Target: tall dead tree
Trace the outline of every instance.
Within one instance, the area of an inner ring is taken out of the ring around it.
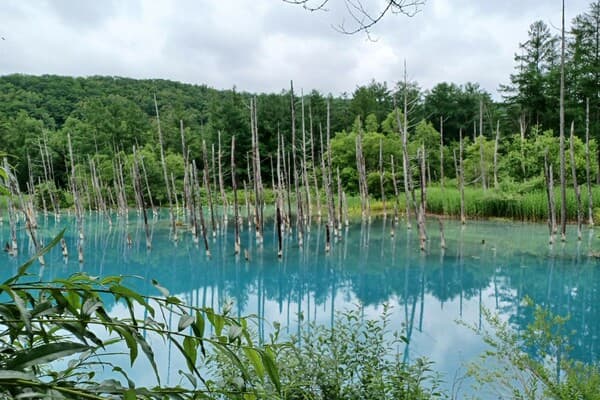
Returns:
[[[301,115],[302,137],[302,184],[304,185],[306,196],[306,218],[309,224],[311,220],[312,214],[312,205],[310,189],[310,185],[308,179],[306,149],[306,134],[305,117],[304,96],[302,91],[301,94]]]
[[[226,223],[227,221],[227,217],[228,203],[227,198],[224,187],[224,183],[222,167],[222,156],[221,137],[221,133],[222,132],[218,131],[218,151],[217,155],[218,163],[219,188],[219,190],[221,195],[223,212],[223,222]]]
[[[237,195],[236,167],[235,158],[235,136],[232,136],[231,143],[231,174],[233,195],[234,205],[234,227],[235,231],[234,238],[234,250],[235,254],[240,254],[240,243],[239,220],[238,204]]]
[[[71,184],[77,222],[79,237],[80,241],[84,239],[83,220],[83,211],[77,185],[76,173],[71,140],[70,133],[68,133],[68,142],[69,152],[71,171]]]
[[[384,179],[383,156],[383,146],[382,139],[380,139],[379,154],[379,167],[380,185],[381,195],[383,210],[383,215],[385,219],[387,216],[386,200],[384,183]]]
[[[338,221],[336,217],[335,204],[335,199],[333,193],[333,178],[332,171],[333,167],[332,162],[331,134],[330,130],[331,126],[330,119],[330,100],[328,97],[327,104],[326,138],[327,171],[328,199],[328,207],[331,221],[331,225],[334,230],[334,235],[337,236],[338,232]],[[338,198],[338,203],[343,199]],[[342,222],[339,222],[340,227]]]
[[[202,141],[202,146],[203,162],[204,166],[203,171],[203,181],[205,188],[207,192],[207,198],[208,202],[211,221],[212,233],[213,238],[216,237],[216,232],[217,230],[215,214],[214,210],[213,199],[210,181],[210,174],[209,170],[207,149],[205,140]]]
[[[418,210],[418,221],[420,241],[420,249],[424,252],[426,248],[425,244],[427,239],[425,223],[426,217],[426,203],[427,199],[426,190],[426,154],[424,144],[421,149],[419,149],[417,156],[419,160],[420,168],[420,184],[421,188],[420,193],[420,202]]]
[[[559,119],[559,135],[560,157],[560,174],[561,196],[561,212],[560,216],[561,220],[561,241],[566,241],[567,208],[566,205],[566,171],[565,148],[565,110],[564,106],[565,76],[565,2],[562,0],[562,7],[561,32],[561,49],[560,72]]]
[[[309,103],[309,121],[310,143],[311,160],[313,183],[314,183],[316,200],[317,214],[318,222],[320,223],[322,215],[321,204],[320,192],[318,183],[316,170],[317,170],[316,164],[315,149],[314,139],[313,124],[312,109]]]
[[[276,197],[276,231],[278,242],[278,257],[281,258],[283,254],[283,240],[282,236],[283,230],[283,196],[284,190],[283,186],[282,169],[281,161],[282,157],[281,152],[281,138],[278,132],[278,137],[277,158],[276,163],[277,167],[276,172],[277,176]]]
[[[479,148],[480,152],[480,165],[481,173],[482,187],[485,192],[487,188],[486,172],[485,170],[484,151],[484,146],[483,125],[483,99],[480,99],[479,118],[479,134],[480,144]]]
[[[304,226],[303,207],[302,196],[299,189],[298,180],[298,173],[296,143],[296,128],[295,103],[293,86],[293,82],[291,80],[290,85],[291,111],[292,127],[291,125],[292,135],[291,151],[292,153],[292,171],[295,191],[297,211],[296,219],[298,243],[301,248],[303,244]]]
[[[459,180],[458,178],[460,197],[460,216],[461,224],[466,224],[465,211],[464,186],[464,176],[463,153],[463,142],[462,127],[459,130],[459,158],[458,162]]]
[[[363,152],[362,141],[362,129],[359,127],[359,131],[356,137],[355,143],[356,149],[356,162],[358,174],[358,179],[359,191],[361,202],[361,215],[363,219],[367,219],[369,215],[369,209],[368,190],[366,174],[365,160]]]
[[[175,213],[173,209],[173,203],[171,191],[171,187],[168,175],[164,152],[164,144],[163,135],[161,127],[160,120],[159,111],[157,103],[156,95],[154,93],[154,102],[157,124],[158,133],[159,139],[159,144],[161,160],[161,164],[163,173],[163,177],[167,193],[167,197],[169,204],[169,213],[171,224],[172,239],[176,241],[178,239],[177,232],[177,227],[175,217]],[[173,190],[175,189],[173,186]]]
[[[574,121],[571,125],[570,136],[570,156],[572,177],[577,208],[576,212],[577,216],[577,239],[580,241],[582,237],[582,216],[581,195],[580,188],[577,181],[577,177],[575,161],[574,140]]]
[[[7,200],[7,204],[9,221],[11,242],[10,247],[9,254],[13,256],[17,254],[18,250],[17,233],[17,216],[15,210],[15,206],[13,205],[12,196],[13,195],[11,179],[12,172],[11,171],[6,157],[4,157],[3,161],[5,177],[5,183],[9,189],[9,194],[6,198]]]
[[[192,162],[192,174],[193,186],[195,194],[192,198],[193,202],[194,209],[197,209],[200,220],[200,226],[205,247],[205,253],[210,258],[211,254],[207,237],[207,230],[204,215],[203,207],[201,199],[201,193],[196,164],[194,159]],[[195,203],[197,198],[197,204]]]
[[[393,155],[394,154],[390,155],[391,165],[391,175],[394,192],[394,215],[392,219],[391,228],[391,236],[395,236],[395,227],[398,221],[399,198],[398,187],[396,179],[394,159]]]
[[[494,148],[493,163],[494,184],[494,188],[497,189],[499,185],[498,180],[498,151],[500,135],[500,131],[499,126],[500,126],[500,122],[498,119],[496,127],[496,132]]]
[[[408,107],[408,103],[407,94],[405,93],[404,96],[404,116],[403,114],[404,121],[402,122],[400,118],[400,114],[399,110],[396,106],[394,98],[394,109],[395,111],[397,124],[402,141],[403,167],[404,188],[405,194],[405,212],[407,228],[411,230],[410,213],[410,193],[411,179],[410,160],[408,154],[408,145],[407,140],[408,132],[407,127],[408,121],[407,117]],[[405,92],[406,92],[406,67],[405,69]]]
[[[548,163],[548,149],[545,150],[544,157],[544,171],[546,187],[548,214],[549,241],[549,245],[554,243],[554,236],[556,232],[556,219],[554,198],[553,177],[552,165]]]
[[[589,97],[586,100],[586,134],[585,132],[586,138],[586,177],[587,181],[588,203],[588,226],[594,226],[593,211],[593,195],[591,185],[590,162],[590,156],[589,133]]]
[[[444,135],[443,128],[443,123],[444,121],[442,116],[440,116],[440,183],[442,193],[444,190],[444,148],[443,139]]]
[[[147,249],[151,249],[152,245],[152,241],[149,227],[143,189],[139,167],[138,157],[135,146],[133,146],[133,178],[134,190],[136,194],[136,198],[138,202],[138,207],[140,207],[142,213],[143,219],[146,238],[146,245]]]
[[[251,113],[252,152],[252,163],[254,195],[254,212],[256,241],[262,244],[263,236],[262,230],[263,226],[262,215],[263,204],[261,170],[260,159],[260,155],[258,143],[258,126],[257,121],[256,98],[252,98],[250,103]]]

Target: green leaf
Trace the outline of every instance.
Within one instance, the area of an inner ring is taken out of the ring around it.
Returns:
[[[248,347],[244,347],[243,350],[246,356],[252,364],[257,374],[261,380],[264,378],[264,367],[261,355],[259,351],[253,348]]]
[[[87,344],[86,338],[92,341],[96,345],[104,348],[104,344],[101,339],[98,338],[92,331],[88,330],[83,326],[76,323],[66,322],[63,323],[59,323],[56,325],[70,332],[83,342]]]
[[[124,325],[125,326],[115,326],[114,328],[121,336],[125,341],[130,353],[130,363],[132,367],[138,355],[137,343],[132,333],[131,332],[129,327]]]
[[[278,371],[276,365],[272,351],[268,348],[263,352],[261,354],[263,363],[270,379],[276,388],[278,393],[282,392],[281,391],[281,384]]]
[[[50,292],[53,298],[54,298],[58,305],[64,309],[67,309],[71,314],[75,316],[78,315],[77,309],[73,307],[69,301],[67,300],[59,289],[51,289]]]
[[[196,389],[198,382],[197,384],[197,380],[193,374],[180,370],[179,369],[178,373],[186,377],[194,389],[195,387]]]
[[[119,276],[108,276],[101,279],[100,282],[101,285],[106,285],[114,283],[120,284],[122,281],[123,277]]]
[[[178,298],[174,296],[169,296],[165,299],[167,303],[167,304],[171,304],[178,305],[182,304],[182,301]]]
[[[123,393],[123,399],[126,400],[136,400],[137,398],[136,390],[134,388],[130,388]]]
[[[137,331],[133,331],[133,336],[138,344],[139,344],[142,350],[151,364],[155,373],[155,376],[157,380],[160,386],[160,378],[158,370],[154,356],[154,353],[151,347],[147,342]]]
[[[129,299],[133,299],[141,305],[154,317],[155,313],[154,309],[147,303],[143,296],[136,292],[122,285],[117,284],[110,287],[110,291],[115,294],[117,298],[122,297]]]
[[[183,347],[185,352],[186,358],[186,362],[188,363],[188,367],[191,371],[195,371],[195,365],[197,358],[197,341],[193,338],[188,336],[183,339]]]
[[[92,298],[88,298],[84,303],[82,309],[82,314],[87,316],[91,316],[97,309],[103,305],[102,301]]]
[[[188,327],[193,323],[194,323],[195,319],[194,317],[188,314],[183,314],[180,319],[178,325],[178,331],[180,332],[187,328]]]
[[[59,342],[53,343],[45,344],[19,352],[16,357],[15,357],[7,363],[7,369],[24,369],[33,365],[39,365],[44,364],[81,352],[88,350],[90,346],[72,342]]]
[[[27,310],[24,302],[20,295],[14,292],[11,288],[6,285],[2,285],[0,288],[7,292],[13,300],[19,312],[22,321],[25,325],[26,329],[29,334],[32,334],[32,330],[29,311]]]
[[[38,379],[32,374],[20,371],[10,370],[0,370],[0,381],[5,381],[5,380],[9,381],[18,380],[38,381]]]
[[[213,326],[215,330],[215,335],[217,336],[221,336],[222,330],[224,326],[225,322],[225,321],[224,317],[220,315],[215,313],[212,309],[208,309],[206,313],[209,320]]]
[[[202,315],[199,311],[196,311],[196,320],[192,325],[192,329],[194,333],[197,338],[203,338],[204,334],[205,323],[204,319]]]
[[[165,298],[168,298],[170,293],[169,294],[169,290],[158,284],[160,283],[154,279],[152,279],[152,283],[161,293]]]

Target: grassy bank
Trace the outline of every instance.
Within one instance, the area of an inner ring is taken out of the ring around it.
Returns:
[[[465,211],[467,218],[475,219],[496,218],[502,218],[527,221],[545,221],[548,217],[547,198],[545,190],[536,187],[532,188],[525,187],[514,191],[508,191],[501,189],[489,189],[485,191],[480,187],[466,187],[465,192]],[[460,217],[460,192],[456,187],[446,185],[444,189],[438,185],[427,188],[427,213]],[[577,209],[574,188],[567,188],[567,214],[569,220],[574,221],[577,217]],[[356,197],[348,197],[348,208],[350,216],[360,216],[360,199]],[[594,221],[600,220],[600,187],[593,187],[592,192],[595,206],[594,213]],[[583,217],[584,224],[587,220],[589,195],[586,188],[582,186],[581,191]],[[379,200],[371,200],[371,210],[374,215],[383,214],[383,203]],[[561,202],[560,189],[555,189],[554,196],[558,216],[560,212]],[[399,213],[404,215],[405,205],[405,195],[400,192],[399,201]],[[393,212],[394,198],[387,198],[386,207],[389,214]],[[421,196],[417,193],[417,197]]]

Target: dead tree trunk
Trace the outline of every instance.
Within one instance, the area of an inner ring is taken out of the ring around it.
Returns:
[[[384,219],[387,217],[386,200],[384,183],[384,179],[383,156],[383,146],[382,139],[380,139],[379,158],[379,168],[380,182],[381,196],[383,209],[383,213]]]
[[[225,192],[224,185],[222,166],[222,158],[221,137],[221,133],[222,132],[218,131],[218,156],[217,154],[218,162],[219,189],[221,194],[223,213],[223,222],[226,223],[228,218],[227,219],[228,209],[228,204],[227,197]],[[233,139],[232,142],[233,144]]]
[[[459,172],[459,180],[460,202],[460,217],[461,223],[463,226],[466,222],[465,213],[464,184],[464,176],[463,153],[463,144],[462,129],[459,129],[459,158],[458,162]]]
[[[192,162],[192,186],[196,195],[192,196],[193,208],[198,210],[198,214],[200,219],[200,227],[202,234],[203,240],[205,247],[205,253],[207,257],[211,257],[207,236],[207,232],[204,215],[203,207],[201,199],[201,193],[199,181],[197,173],[197,168],[194,159]],[[196,198],[198,203],[196,206]]]
[[[394,192],[394,217],[392,218],[391,231],[391,236],[395,236],[395,227],[398,221],[399,197],[398,189],[395,172],[395,168],[394,159],[393,155],[390,155],[391,159],[391,173],[392,181]]]
[[[77,188],[76,172],[73,154],[71,141],[70,134],[67,134],[68,138],[68,144],[71,169],[72,191],[75,209],[77,223],[79,236],[79,240],[83,240],[84,236],[83,223],[83,212],[79,195]]]
[[[394,107],[396,115],[396,119],[398,127],[402,140],[403,164],[404,192],[405,190],[405,212],[407,228],[411,230],[410,213],[410,193],[409,189],[410,185],[410,161],[408,155],[408,149],[407,138],[408,134],[406,125],[407,121],[406,112],[408,108],[406,96],[405,94],[404,107],[405,112],[404,119],[404,124],[401,122],[399,109],[396,107],[394,98]]]
[[[480,153],[480,164],[481,174],[482,186],[484,193],[487,189],[487,184],[485,167],[484,154],[484,147],[483,124],[483,101],[484,100],[480,99],[479,123]]]
[[[368,191],[366,171],[365,163],[365,159],[363,154],[362,141],[362,130],[360,130],[356,137],[356,159],[359,183],[359,191],[361,199],[361,213],[363,220],[369,219],[370,215],[369,196]]]
[[[337,236],[338,232],[338,224],[336,216],[335,199],[333,193],[332,157],[332,153],[330,135],[330,99],[328,99],[327,104],[327,114],[326,137],[327,170],[327,176],[328,206],[330,217],[330,227],[332,227],[334,231],[334,236]],[[342,200],[339,197],[338,202]],[[340,227],[342,222],[339,222]],[[341,237],[341,231],[340,234]]]
[[[317,176],[317,170],[315,152],[314,135],[313,128],[312,109],[309,103],[309,118],[310,146],[311,158],[312,172],[313,182],[315,189],[316,202],[317,212],[317,217],[319,224],[321,221],[322,213],[321,206],[321,202],[320,193]]]
[[[593,212],[593,195],[591,187],[590,161],[589,131],[589,97],[586,100],[586,175],[587,181],[588,203],[588,226],[592,227],[594,225]]]
[[[498,180],[497,171],[498,173],[498,164],[497,160],[498,156],[498,152],[500,133],[499,127],[500,123],[499,119],[497,122],[496,131],[494,150],[493,162],[494,184],[494,188],[497,189],[499,185]]]
[[[559,110],[559,118],[560,122],[559,127],[560,165],[561,204],[561,241],[566,241],[567,208],[566,205],[566,172],[565,149],[565,131],[564,87],[564,82],[565,46],[565,12],[564,0],[562,2],[562,14],[561,37],[561,50],[560,73],[560,97],[559,101],[560,105]]]
[[[148,221],[144,196],[138,162],[138,157],[135,146],[133,146],[133,176],[134,190],[136,194],[137,199],[142,212],[145,232],[146,238],[146,245],[147,249],[151,249],[152,245],[151,243],[152,241]]]
[[[421,188],[420,193],[420,199],[418,220],[420,241],[420,249],[423,251],[427,250],[425,245],[427,240],[425,223],[426,215],[426,162],[425,157],[426,157],[424,145],[421,150],[418,154],[419,162],[420,160],[420,184]]]
[[[234,205],[234,227],[235,231],[234,238],[234,250],[235,254],[240,254],[240,244],[239,221],[237,193],[236,171],[235,156],[235,136],[232,136],[231,145],[231,174],[233,195]]]
[[[256,98],[254,98],[250,102],[251,108],[252,158],[253,183],[254,191],[254,208],[255,230],[256,239],[257,243],[262,243],[263,237],[262,229],[263,225],[262,216],[262,185],[261,176],[260,155],[258,143],[258,126],[257,121]]]
[[[4,168],[4,172],[6,175],[6,183],[9,188],[9,193],[7,197],[7,204],[9,220],[10,230],[11,243],[10,245],[9,254],[13,256],[17,255],[18,251],[17,233],[17,216],[15,212],[15,208],[13,204],[12,197],[13,194],[11,188],[11,176],[12,174],[6,156],[3,160]]]
[[[548,149],[545,150],[544,157],[544,172],[546,184],[547,203],[548,209],[548,217],[549,239],[549,244],[554,244],[554,238],[556,223],[554,200],[553,178],[552,173],[552,165],[548,165]]]
[[[210,181],[210,173],[208,163],[208,158],[206,144],[204,140],[202,142],[203,164],[204,164],[203,173],[203,180],[207,195],[208,202],[211,221],[212,233],[213,239],[216,235],[217,229],[213,203],[213,199]]]
[[[444,191],[444,153],[443,148],[444,150],[443,137],[443,118],[444,117],[440,116],[440,183],[442,194]]]
[[[302,183],[304,186],[306,194],[306,202],[307,206],[306,209],[307,211],[306,218],[309,225],[311,220],[312,214],[312,205],[310,189],[308,178],[307,166],[306,149],[305,109],[304,104],[304,97],[302,91],[301,96],[301,109],[302,139]]]
[[[157,102],[156,95],[154,95],[154,103],[156,115],[158,132],[159,138],[159,144],[161,160],[161,164],[163,173],[163,177],[167,194],[167,198],[169,202],[169,214],[171,223],[171,227],[172,237],[174,241],[178,241],[176,221],[175,218],[175,213],[173,209],[173,204],[171,191],[171,187],[168,175],[164,152],[164,143],[162,131],[160,121],[159,112]]]
[[[143,156],[140,156],[140,165],[143,173],[145,185],[146,185],[146,189],[150,206],[153,213],[153,215],[156,219],[158,216],[158,211],[155,206],[152,197],[152,195],[149,183],[144,161]]]
[[[290,83],[291,91],[290,89],[291,101],[291,112],[292,124],[291,128],[292,132],[292,142],[291,146],[292,158],[292,169],[297,207],[297,214],[296,219],[298,243],[301,248],[303,246],[304,222],[302,200],[302,196],[299,189],[298,180],[298,172],[296,150],[295,104],[293,86],[293,82]]]
[[[577,181],[577,177],[575,161],[574,140],[574,121],[571,125],[570,136],[570,154],[571,168],[574,190],[576,200],[577,228],[577,239],[580,241],[582,237],[582,214],[581,197],[580,188]]]

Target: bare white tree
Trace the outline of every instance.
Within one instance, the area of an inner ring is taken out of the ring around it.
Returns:
[[[411,17],[418,13],[423,5],[425,4],[425,0],[387,0],[383,1],[363,0],[281,0],[287,3],[300,6],[309,11],[327,11],[337,6],[345,9],[349,22],[344,19],[339,24],[332,26],[338,31],[345,34],[355,34],[359,32],[363,32],[369,35],[370,29],[380,21],[387,15],[392,14],[400,14]]]

